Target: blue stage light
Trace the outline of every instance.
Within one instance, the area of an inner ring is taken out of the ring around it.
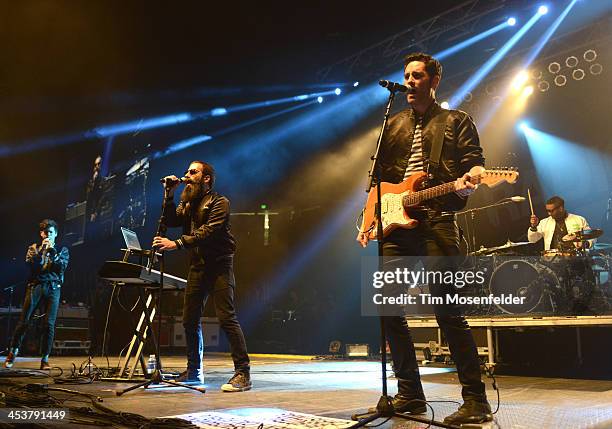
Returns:
[[[514,26],[517,22],[516,18],[512,17],[511,17],[507,20],[507,24],[510,26]]]
[[[318,103],[322,103],[324,99],[322,98],[324,97],[319,96],[318,98],[317,96],[317,101]]]
[[[215,117],[218,116],[226,115],[228,113],[226,108],[215,108],[211,110],[211,116]]]
[[[337,95],[339,95],[343,92],[342,91],[340,88],[336,88],[334,92],[336,96]]]
[[[484,63],[482,67],[467,80],[456,92],[449,101],[450,107],[455,108],[461,104],[466,94],[474,89],[493,69],[503,58],[519,41],[538,20],[542,14],[536,13],[503,45]]]
[[[548,11],[548,7],[544,5],[543,5],[538,8],[538,13],[542,15],[546,14]]]
[[[353,87],[355,87],[359,86],[359,82],[357,81],[356,80],[353,84]]]
[[[521,131],[525,133],[528,131],[529,127],[528,123],[525,121],[521,121],[520,123],[519,121],[518,127]]]

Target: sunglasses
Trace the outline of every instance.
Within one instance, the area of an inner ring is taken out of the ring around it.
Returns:
[[[192,175],[192,176],[197,174],[201,172],[200,171],[196,169],[188,169],[190,170],[186,170],[184,174],[186,176],[188,174]]]

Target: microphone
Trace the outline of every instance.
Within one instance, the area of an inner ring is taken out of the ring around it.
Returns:
[[[163,184],[167,185],[171,185],[179,183],[183,183],[186,181],[185,178],[179,178],[175,180],[172,179],[168,177],[169,178],[164,178],[160,179],[160,183]]]
[[[379,80],[379,85],[387,89],[392,92],[408,92],[409,90],[410,89],[406,86],[395,82],[393,82],[386,80]]]

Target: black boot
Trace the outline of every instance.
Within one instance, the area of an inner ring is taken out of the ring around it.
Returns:
[[[393,398],[392,403],[395,411],[399,413],[421,414],[426,413],[427,409],[425,396],[419,383],[419,387],[415,387],[414,382],[408,380],[398,379],[398,394]]]
[[[459,407],[458,411],[446,417],[443,422],[449,425],[474,424],[488,422],[493,420],[491,408],[486,399],[482,400],[466,399],[463,405]]]

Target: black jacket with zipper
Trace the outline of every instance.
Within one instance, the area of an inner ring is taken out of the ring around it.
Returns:
[[[180,201],[176,206],[173,200],[168,200],[164,214],[167,227],[182,227],[184,233],[176,242],[179,247],[188,249],[190,253],[190,263],[191,267],[204,266],[205,261],[212,262],[220,258],[233,256],[236,249],[236,242],[230,230],[230,206],[227,198],[211,190],[202,199],[191,202]]]
[[[470,116],[465,112],[458,110],[445,110],[434,102],[423,116],[422,135],[423,154],[427,165],[434,137],[434,118],[438,115],[446,115],[443,145],[438,167],[431,185],[454,181],[465,174],[473,167],[479,165],[484,166],[484,159],[479,141],[478,133]],[[410,155],[414,131],[416,124],[416,115],[413,109],[406,109],[395,114],[389,119],[380,149],[381,173],[382,182],[400,183],[403,179]],[[437,211],[458,211],[465,207],[467,199],[460,197],[453,193],[428,202],[427,206]]]

